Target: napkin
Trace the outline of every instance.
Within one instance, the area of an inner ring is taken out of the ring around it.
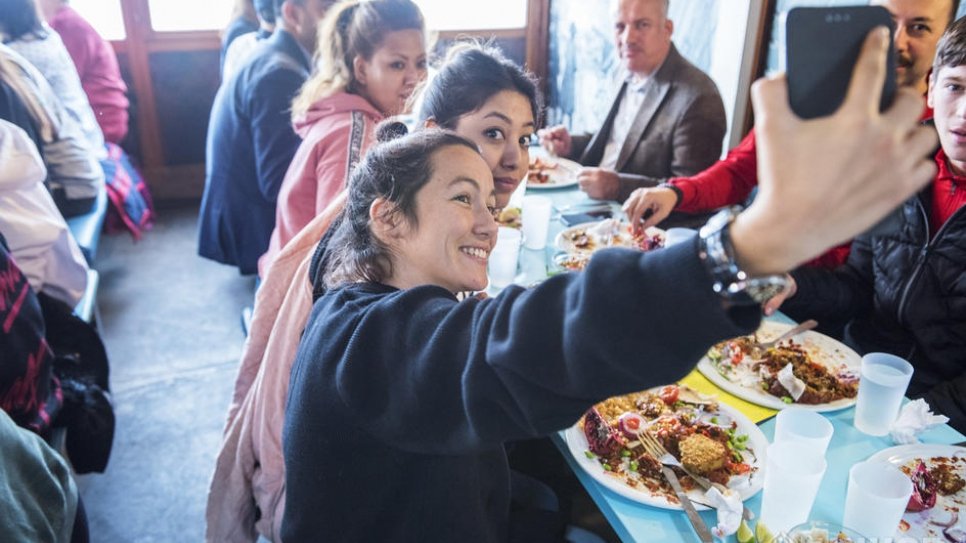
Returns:
[[[909,444],[920,443],[917,434],[930,427],[948,422],[949,418],[942,415],[935,415],[931,412],[927,403],[922,399],[916,399],[903,406],[898,417],[891,427],[890,433],[893,440],[896,444]]]
[[[714,536],[721,539],[725,539],[729,536],[737,532],[742,519],[743,505],[740,495],[735,491],[728,489],[723,493],[719,491],[715,486],[706,491],[705,497],[709,505],[717,510],[717,519],[718,523],[711,531]]]

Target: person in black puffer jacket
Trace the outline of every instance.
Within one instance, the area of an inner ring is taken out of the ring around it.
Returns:
[[[852,318],[845,330],[845,341],[862,354],[875,351],[891,353],[906,359],[915,367],[907,395],[911,398],[924,398],[934,410],[949,417],[951,426],[966,433],[966,141],[961,134],[966,133],[966,96],[961,83],[966,77],[966,17],[955,22],[941,39],[929,83],[928,104],[935,109],[934,122],[942,145],[935,156],[938,172],[933,183],[903,205],[898,214],[898,228],[894,232],[861,236],[854,241],[848,263],[834,271],[802,268],[792,273],[797,289],[781,308],[792,318],[838,319],[847,316]]]

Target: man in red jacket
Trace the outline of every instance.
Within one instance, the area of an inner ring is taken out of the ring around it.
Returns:
[[[706,170],[694,176],[673,178],[659,187],[636,189],[623,205],[631,224],[640,224],[642,229],[660,223],[673,211],[692,213],[708,212],[718,208],[744,202],[757,185],[757,167],[755,134],[753,130],[727,156]],[[886,0],[880,3],[893,14],[897,26],[893,38],[897,56],[897,83],[902,86],[913,87],[925,95],[927,90],[927,78],[940,36],[953,20],[959,0]],[[843,263],[848,256],[850,246],[846,244],[831,250],[811,263],[824,267],[834,267]],[[931,117],[931,109],[927,107],[923,118]],[[641,223],[640,219],[650,210],[651,214]]]

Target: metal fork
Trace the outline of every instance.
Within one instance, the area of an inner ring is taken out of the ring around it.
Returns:
[[[638,437],[646,452],[660,462],[663,466],[670,467],[677,467],[683,471],[705,490],[708,490],[713,487],[723,493],[727,490],[725,486],[711,481],[687,468],[665,448],[657,438],[648,432],[642,432]],[[750,520],[755,517],[754,513],[744,505],[742,515],[745,520]]]
[[[696,532],[700,540],[704,543],[713,543],[713,538],[711,533],[707,526],[694,507],[690,499],[686,494],[681,486],[676,474],[668,465],[662,462],[661,469],[662,473],[671,486],[689,520]],[[646,432],[641,435],[641,443],[644,444],[646,452],[659,459],[659,457],[651,453],[648,444],[644,440],[643,436],[648,435]]]

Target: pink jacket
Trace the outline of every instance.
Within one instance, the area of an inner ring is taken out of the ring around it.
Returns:
[[[281,439],[290,374],[301,335],[312,307],[312,286],[307,277],[314,250],[323,234],[344,206],[346,192],[341,192],[331,203],[285,246],[268,269],[257,292],[249,337],[244,347],[223,441],[209,489],[206,513],[206,542],[253,542],[259,534],[273,541],[279,541],[285,501],[285,474]],[[262,513],[259,520],[255,520],[255,507]]]
[[[320,212],[324,209],[345,186],[348,174],[374,140],[374,127],[384,117],[368,101],[358,95],[341,92],[314,103],[303,119],[294,124],[294,129],[303,139],[287,171],[278,196],[276,212],[276,225],[267,251],[259,261],[259,275],[263,277],[271,261],[288,242]]]

